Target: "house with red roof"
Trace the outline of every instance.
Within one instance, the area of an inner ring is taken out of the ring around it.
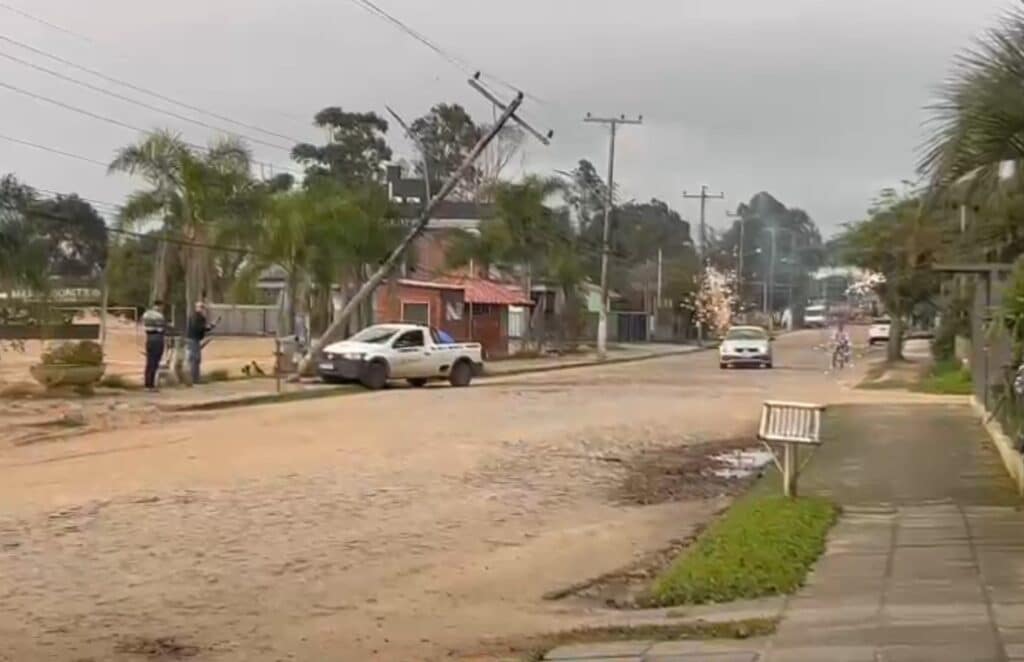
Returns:
[[[502,358],[510,353],[510,327],[515,325],[514,319],[510,320],[510,310],[530,307],[534,302],[517,285],[466,276],[446,276],[428,280],[405,278],[394,279],[378,288],[375,294],[374,318],[378,322],[406,322],[426,324],[443,330],[458,341],[481,343],[486,359]]]

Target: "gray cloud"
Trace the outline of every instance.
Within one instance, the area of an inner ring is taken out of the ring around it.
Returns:
[[[764,188],[789,205],[804,207],[826,231],[861,214],[878,188],[912,176],[925,103],[948,69],[950,58],[1009,4],[1003,0],[863,0],[854,4],[832,0],[635,0],[631,2],[522,0],[514,4],[461,0],[378,0],[379,4],[473,65],[512,81],[544,101],[528,101],[524,113],[539,126],[556,130],[556,140],[549,149],[532,144],[524,155],[525,168],[545,172],[589,158],[604,171],[608,137],[600,127],[581,123],[584,112],[644,114],[645,125],[622,130],[616,176],[626,193],[639,198],[660,197],[692,217],[696,206],[680,200],[680,192],[704,183],[727,194],[726,204],[715,205],[712,222],[724,223],[724,211]],[[382,111],[386,102],[412,118],[440,100],[461,101],[482,119],[492,111],[464,82],[464,74],[436,54],[345,0],[183,0],[173,3],[142,3],[126,0],[21,0],[17,6],[88,35],[97,43],[86,42],[0,11],[0,33],[199,105],[303,140],[318,139],[307,118],[327,104]],[[4,133],[104,160],[133,133],[0,90]],[[123,176],[108,177],[100,167],[0,142],[0,172],[15,171],[32,185],[117,202],[133,184]],[[196,142],[206,140],[208,132],[46,77],[9,62],[0,62],[0,79],[143,127],[172,126]],[[259,146],[258,158],[284,163],[288,155]],[[29,58],[2,42],[0,50]]]

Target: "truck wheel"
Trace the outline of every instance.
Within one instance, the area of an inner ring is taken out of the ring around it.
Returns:
[[[424,378],[415,378],[407,380],[408,384],[413,387],[418,388],[424,387],[427,383],[428,380]]]
[[[361,380],[364,387],[371,390],[378,390],[384,387],[387,382],[387,365],[382,362],[375,362],[368,365]]]
[[[449,379],[451,385],[457,387],[464,387],[470,385],[472,378],[472,367],[468,361],[460,361],[455,364],[451,371]]]

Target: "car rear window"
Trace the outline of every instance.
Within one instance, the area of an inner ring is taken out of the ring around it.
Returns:
[[[730,329],[726,336],[726,340],[763,340],[767,338],[766,332],[760,329]]]

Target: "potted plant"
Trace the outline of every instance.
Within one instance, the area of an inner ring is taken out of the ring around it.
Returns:
[[[65,386],[74,387],[81,390],[88,390],[103,377],[105,367],[101,345],[93,341],[75,341],[61,343],[43,353],[40,363],[30,366],[30,372],[37,382],[49,389]]]

